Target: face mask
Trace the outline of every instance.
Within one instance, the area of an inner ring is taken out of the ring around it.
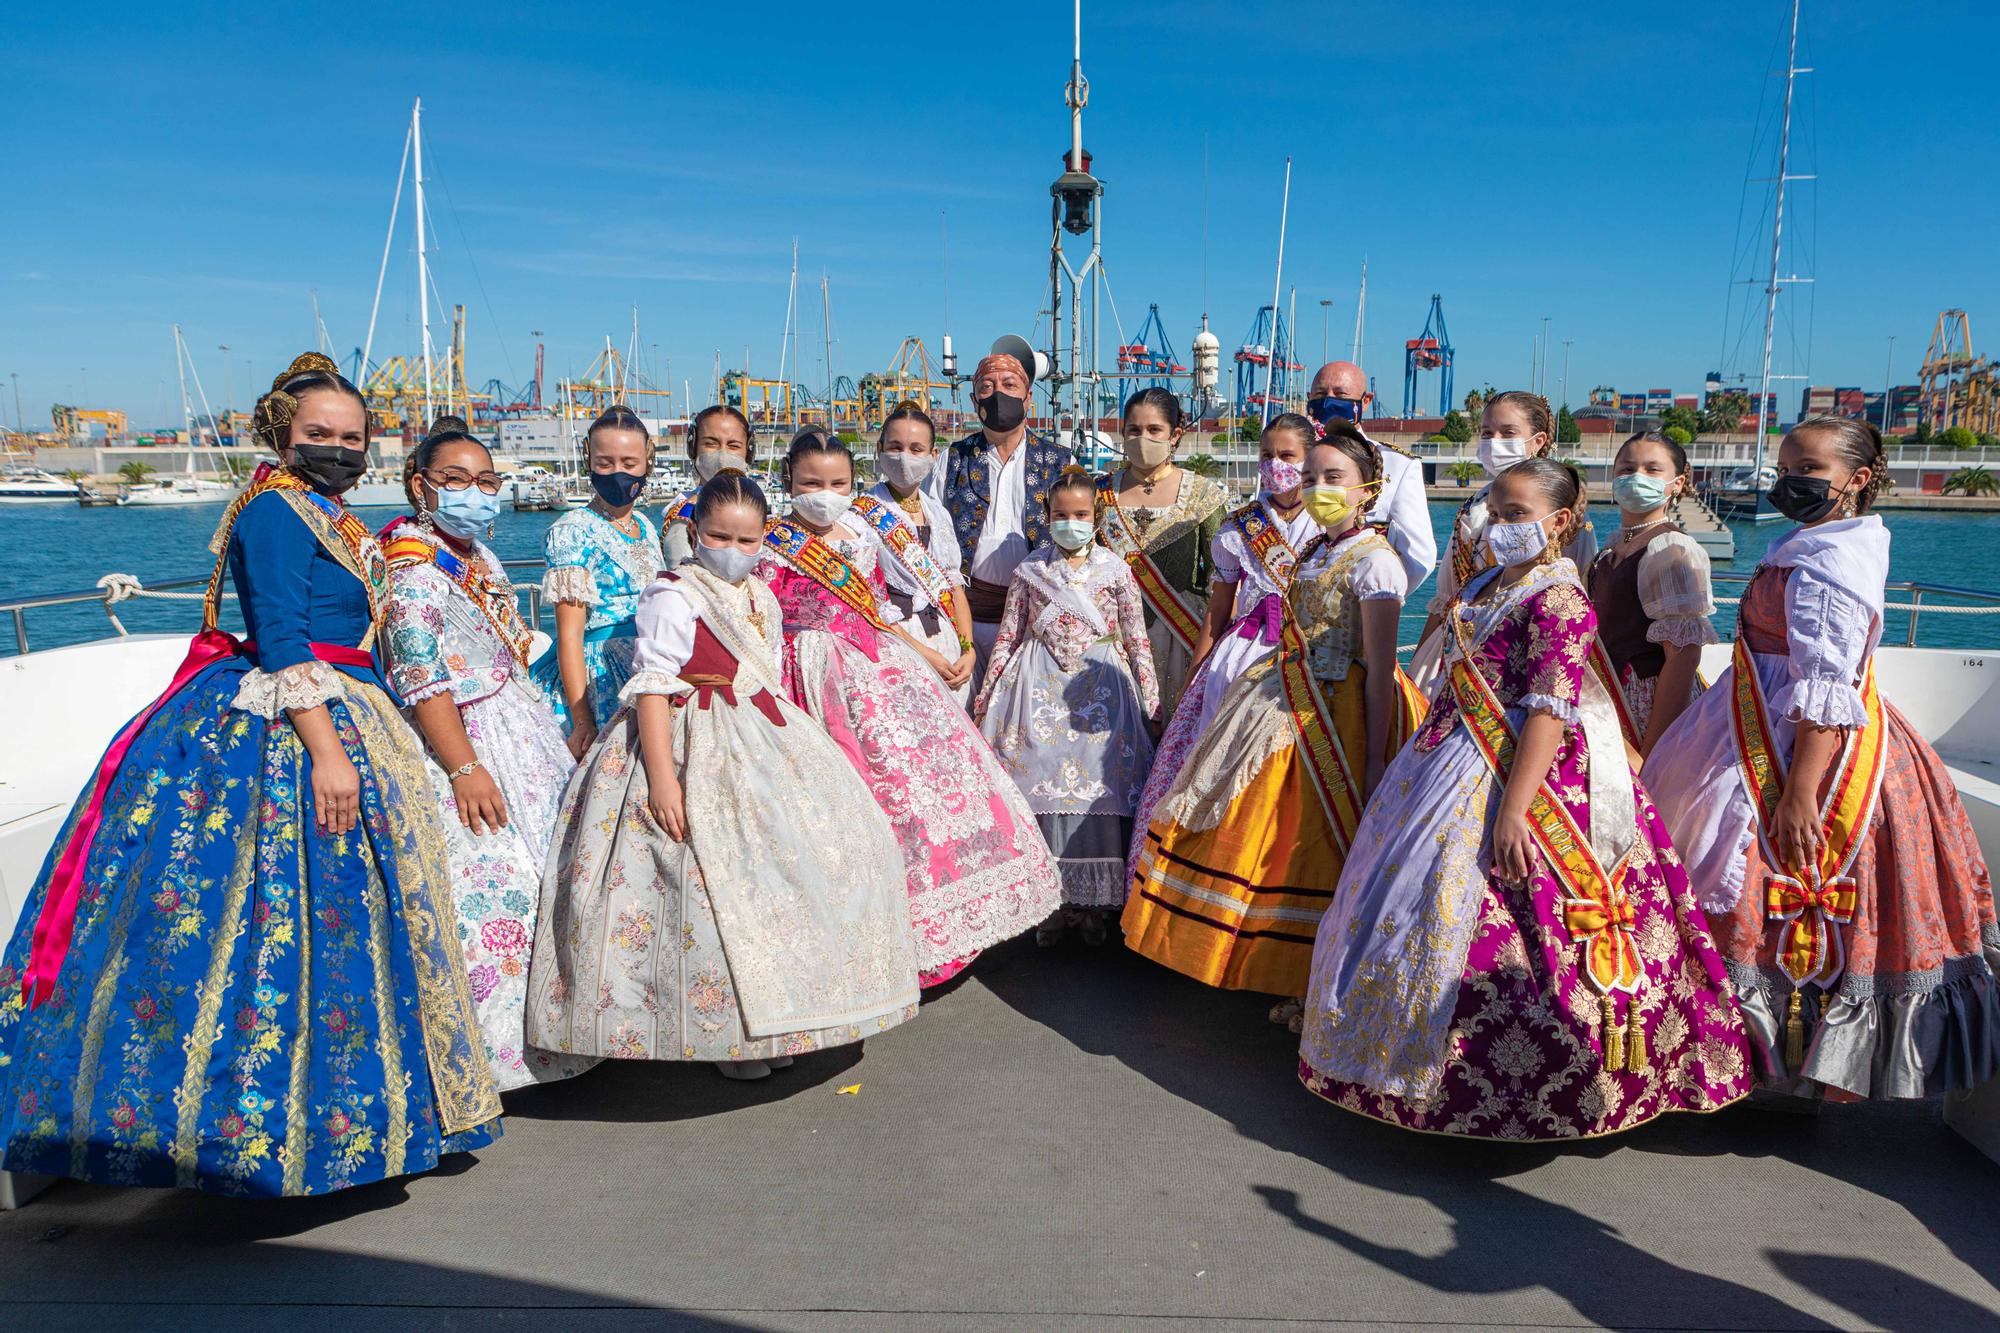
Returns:
[[[693,547],[693,554],[700,565],[726,583],[737,584],[749,575],[762,558],[762,550],[745,550],[734,546],[713,548],[697,539]]]
[[[1285,494],[1297,489],[1301,484],[1303,475],[1301,464],[1278,458],[1268,458],[1261,461],[1259,472],[1260,484],[1264,492],[1271,495]]]
[[[367,455],[365,450],[333,445],[300,444],[293,447],[289,468],[322,496],[336,496],[351,488],[367,470]]]
[[[1359,423],[1363,404],[1357,400],[1331,396],[1322,396],[1309,399],[1306,406],[1308,414],[1316,421],[1323,425],[1338,420]]]
[[[743,472],[747,469],[744,457],[725,450],[717,449],[696,454],[694,465],[697,476],[704,484],[726,470]]]
[[[1494,523],[1488,527],[1485,538],[1488,549],[1497,563],[1503,566],[1511,566],[1534,561],[1546,551],[1549,539],[1541,523],[1537,521],[1509,524]]]
[[[622,508],[633,504],[644,491],[648,480],[645,476],[618,471],[606,473],[591,473],[591,483],[595,494],[611,508]]]
[[[830,526],[849,510],[852,502],[851,494],[827,490],[819,490],[800,494],[793,498],[793,510],[809,523],[821,527]]]
[[[1124,444],[1124,455],[1129,465],[1142,471],[1149,472],[1159,468],[1173,455],[1175,444],[1171,439],[1158,439],[1147,437],[1127,437]]]
[[[1645,474],[1634,473],[1617,476],[1612,483],[1613,498],[1621,510],[1632,513],[1646,513],[1662,507],[1667,502],[1667,483],[1658,477]]]
[[[1026,417],[1026,399],[997,391],[986,398],[974,402],[975,410],[983,426],[1005,435],[1020,426]]]
[[[1846,486],[1838,493],[1833,493],[1828,478],[1787,475],[1779,478],[1767,493],[1775,508],[1786,517],[1801,524],[1815,523],[1831,514],[1846,491]]]
[[[486,494],[474,485],[461,490],[442,490],[437,492],[437,501],[431,510],[431,517],[437,528],[449,535],[467,541],[496,519],[501,507],[500,496]]]
[[[1058,520],[1050,524],[1051,535],[1055,544],[1065,552],[1074,553],[1084,548],[1091,540],[1094,534],[1094,524],[1086,520]]]
[[[1483,436],[1478,440],[1477,457],[1489,477],[1496,477],[1510,467],[1526,459],[1529,455],[1530,439]]]
[[[1361,486],[1315,485],[1304,490],[1304,506],[1319,525],[1326,528],[1333,528],[1347,521],[1365,501],[1366,495],[1377,483],[1369,483]]]
[[[876,463],[878,474],[898,490],[907,490],[918,485],[929,475],[932,466],[933,454],[917,455],[905,452],[889,453],[878,453]]]

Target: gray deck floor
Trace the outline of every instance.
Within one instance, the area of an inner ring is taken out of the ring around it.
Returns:
[[[571,1083],[509,1095],[506,1138],[453,1171],[318,1198],[261,1203],[64,1184],[0,1222],[0,1328],[352,1328],[465,1326],[933,1329],[1243,1326],[1291,1322],[1352,1326],[1967,1329],[2000,1327],[2000,1170],[1940,1125],[1935,1105],[1829,1108],[1816,1121],[1738,1108],[1713,1117],[1675,1117],[1620,1138],[1566,1149],[1465,1144],[1399,1132],[1344,1114],[1306,1095],[1293,1080],[1293,1042],[1264,1021],[1265,998],[1204,990],[1117,949],[1043,951],[1018,943],[991,954],[908,1026],[857,1049],[814,1056],[758,1085],[729,1084],[706,1067],[604,1065]]]

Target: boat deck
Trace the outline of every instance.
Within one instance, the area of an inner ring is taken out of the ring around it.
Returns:
[[[909,1025],[859,1048],[808,1057],[761,1084],[730,1084],[706,1067],[603,1065],[572,1082],[510,1095],[505,1139],[447,1172],[317,1198],[259,1203],[64,1183],[0,1222],[0,1326],[159,1329],[220,1321],[230,1328],[439,1328],[517,1320],[570,1330],[618,1326],[781,1329],[1204,1328],[1296,1323],[1351,1327],[2000,1328],[2000,1169],[1941,1125],[1937,1104],[1829,1107],[1816,1120],[1739,1107],[1708,1117],[1674,1116],[1628,1135],[1563,1148],[1468,1144],[1379,1127],[1310,1098],[1293,1079],[1294,1040],[1264,1021],[1268,997],[1207,991],[1117,948],[1040,950],[1020,941],[991,953]]]

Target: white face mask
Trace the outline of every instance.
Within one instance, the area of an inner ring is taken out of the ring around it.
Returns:
[[[1478,442],[1477,453],[1479,461],[1489,477],[1496,477],[1508,468],[1526,459],[1529,455],[1530,439],[1488,436],[1481,435]]]
[[[1533,561],[1545,552],[1549,544],[1549,538],[1540,521],[1508,524],[1494,523],[1487,528],[1485,539],[1488,549],[1497,563],[1503,566],[1512,566]]]
[[[693,548],[694,556],[701,566],[727,583],[737,584],[749,575],[762,558],[762,549],[745,550],[737,546],[721,547],[710,546],[697,539]]]
[[[819,490],[799,494],[793,498],[793,510],[807,522],[820,527],[830,526],[849,510],[852,502],[851,494],[827,490]]]
[[[696,454],[694,465],[698,477],[704,484],[726,470],[746,472],[746,462],[742,456],[726,450],[716,449]]]
[[[921,483],[930,473],[934,456],[930,454],[917,455],[906,452],[882,452],[877,455],[876,463],[878,474],[889,483],[900,490],[907,490]]]

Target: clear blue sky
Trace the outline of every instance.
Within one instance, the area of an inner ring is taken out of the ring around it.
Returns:
[[[839,372],[882,368],[902,335],[944,332],[943,232],[949,229],[949,325],[963,351],[1030,324],[1045,300],[1048,190],[1065,148],[1069,5],[1027,0],[1009,5],[633,5],[610,17],[522,4],[293,7],[123,4],[16,6],[0,45],[8,205],[0,215],[0,377],[15,371],[31,427],[55,400],[129,409],[141,425],[178,423],[169,325],[182,323],[213,402],[231,385],[238,403],[312,339],[311,289],[342,354],[362,342],[411,98],[424,97],[441,293],[468,306],[472,380],[529,378],[534,329],[546,330],[551,374],[583,366],[608,332],[623,345],[636,302],[645,345],[702,392],[714,359],[775,371],[791,239],[808,278],[804,379],[819,383],[817,276],[831,276]],[[1296,160],[1285,284],[1297,287],[1302,357],[1318,360],[1322,298],[1332,298],[1333,346],[1346,346],[1361,257],[1369,257],[1368,363],[1385,400],[1401,400],[1401,340],[1417,334],[1431,292],[1442,292],[1464,387],[1524,384],[1542,316],[1571,348],[1568,397],[1580,404],[1593,383],[1693,391],[1718,356],[1744,170],[1784,14],[1782,0],[1620,5],[1091,3],[1085,3],[1086,137],[1108,186],[1106,248],[1113,293],[1129,333],[1157,301],[1183,360],[1204,306],[1203,138],[1210,143],[1206,308],[1228,356],[1270,294],[1283,158]],[[1992,5],[1808,2],[1818,186],[1812,380],[1878,386],[1892,333],[1898,381],[1911,380],[1937,310],[1963,305],[1988,343],[2000,338],[1991,56],[2000,39]],[[375,344],[378,354],[415,347],[407,199]]]

